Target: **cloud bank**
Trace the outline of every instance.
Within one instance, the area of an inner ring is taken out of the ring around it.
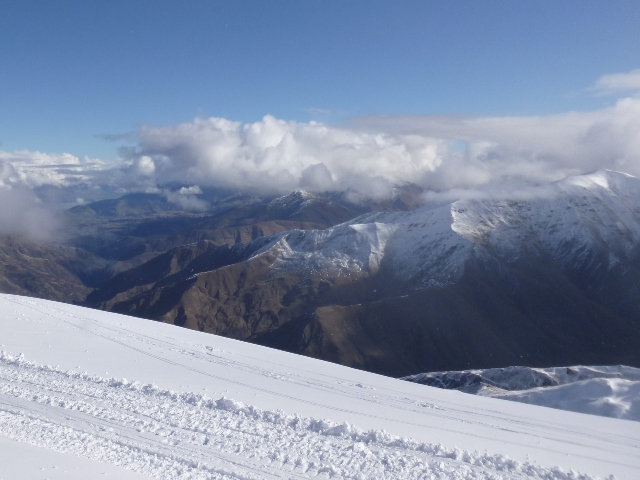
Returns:
[[[430,175],[423,177],[423,186],[436,190],[443,190],[501,183],[509,179],[528,180],[534,182],[547,182],[604,168],[640,175],[640,98],[623,98],[612,107],[592,112],[575,113],[538,117],[487,117],[483,118],[465,117],[409,116],[365,118],[358,121],[360,128],[427,136],[457,142],[459,153],[451,152]]]
[[[173,203],[189,210],[207,209],[200,189],[212,187],[257,194],[283,194],[294,190],[355,192],[357,197],[385,197],[397,184],[414,183],[436,193],[499,189],[506,184],[542,184],[604,168],[640,175],[640,95],[640,69],[629,72],[602,76],[591,89],[598,93],[632,92],[630,96],[619,98],[611,107],[589,112],[571,112],[557,115],[508,117],[430,116],[394,116],[357,118],[347,128],[316,122],[304,123],[279,119],[267,115],[261,121],[245,124],[223,118],[198,118],[184,124],[165,126],[144,125],[126,136],[135,146],[121,148],[121,159],[116,162],[82,159],[69,154],[49,154],[37,152],[0,152],[0,186],[33,189],[55,186],[60,189],[98,190],[112,194],[141,191],[162,193]]]
[[[264,193],[284,193],[297,189],[316,191],[354,191],[373,197],[385,196],[394,185],[410,182],[437,191],[495,185],[510,180],[544,183],[604,168],[640,175],[640,98],[629,97],[618,100],[614,106],[598,111],[535,117],[466,117],[420,116],[370,117],[357,119],[351,128],[340,128],[314,122],[302,123],[280,120],[267,115],[260,123],[244,124],[221,118],[198,119],[181,125],[160,127],[144,126],[138,131],[138,146],[127,153],[127,160],[140,181],[162,184],[170,182]]]
[[[448,149],[448,142],[422,135],[390,135],[383,133],[369,133],[329,126],[318,122],[303,123],[281,120],[267,115],[260,122],[245,124],[222,118],[197,119],[189,123],[164,127],[144,126],[137,132],[138,147],[123,153],[133,172],[143,181],[158,184],[178,182],[205,187],[217,187],[264,194],[289,192],[298,189],[314,191],[339,191],[351,189],[366,191],[372,196],[385,195],[393,185],[413,181],[438,168]]]
[[[57,154],[45,153],[36,151],[20,150],[12,152],[0,151],[0,186],[13,185],[20,185],[30,188],[34,188],[46,185],[64,187],[85,182],[90,183],[96,183],[96,174],[106,168],[106,163],[96,159],[80,158],[68,153]]]
[[[0,235],[23,235],[36,240],[51,240],[60,233],[60,208],[71,201],[75,203],[82,203],[82,198],[78,198],[77,191],[95,191],[103,189],[113,176],[108,172],[120,169],[96,159],[80,158],[68,153],[54,154],[35,151],[20,150],[12,152],[0,151]]]

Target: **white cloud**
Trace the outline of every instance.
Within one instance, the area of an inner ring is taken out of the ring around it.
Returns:
[[[31,188],[49,185],[64,187],[84,182],[92,182],[95,172],[106,169],[105,163],[99,160],[86,158],[81,159],[68,153],[56,154],[25,150],[13,151],[15,152],[0,151],[0,183],[8,185],[21,185]]]
[[[152,158],[148,156],[144,155],[136,159],[135,163],[135,167],[138,172],[139,173],[144,176],[149,176],[153,175],[156,169],[155,164]]]
[[[623,171],[635,175],[640,174],[640,98],[623,98],[610,108],[591,112],[532,117],[472,117],[406,116],[363,118],[358,120],[358,125],[367,131],[376,130],[396,134],[412,134],[456,142],[464,141],[465,149],[453,149],[433,171],[421,177],[421,184],[435,190],[466,188],[494,183],[498,184],[513,178],[535,182],[547,182],[603,168]]]
[[[202,195],[203,193],[201,189],[198,185],[192,185],[194,186],[186,187],[181,187],[178,192],[179,194],[184,195]]]
[[[612,107],[590,112],[530,117],[403,116],[359,118],[350,129],[315,122],[303,123],[281,120],[267,115],[259,122],[244,124],[221,118],[198,119],[181,125],[160,127],[142,126],[137,134],[138,146],[129,153],[129,161],[135,164],[145,158],[154,165],[153,171],[146,172],[148,180],[160,185],[172,182],[263,193],[284,193],[297,189],[316,191],[355,191],[356,196],[380,197],[388,194],[394,185],[411,182],[436,191],[471,188],[514,180],[543,183],[607,167],[640,176],[640,98],[622,98]]]
[[[621,73],[609,74],[601,76],[591,88],[591,90],[599,94],[610,94],[624,92],[640,91],[640,69],[636,69],[626,73]]]
[[[41,203],[33,191],[23,186],[5,186],[0,186],[0,234],[13,234],[24,235],[37,240],[48,240],[53,236],[58,225],[58,220],[54,212]]]
[[[117,186],[125,176],[120,163],[116,166],[96,159],[80,158],[68,153],[57,154],[23,150],[10,152],[0,150],[0,234],[17,234],[40,240],[52,239],[62,232],[59,215],[61,205],[72,203],[79,204],[84,203],[84,194],[91,199],[110,197],[121,187]]]
[[[204,210],[208,205],[198,196],[204,187],[218,187],[253,193],[286,193],[298,189],[313,191],[347,191],[354,199],[389,195],[393,186],[407,182],[415,183],[435,192],[485,191],[520,182],[540,184],[603,168],[640,175],[640,97],[621,98],[611,107],[590,112],[573,112],[556,115],[528,117],[410,116],[369,117],[357,119],[349,128],[333,126],[314,121],[306,123],[277,119],[268,115],[258,122],[245,124],[222,118],[197,119],[178,125],[160,127],[145,125],[126,138],[135,142],[135,147],[123,147],[119,164],[69,155],[24,151],[0,153],[0,185],[39,188],[45,185],[74,190],[72,199],[81,197],[89,201],[98,195],[139,191],[163,193],[171,202],[191,210]],[[602,91],[640,88],[640,69],[629,73],[602,76],[596,84]]]
[[[180,207],[181,209],[189,211],[206,211],[209,206],[209,204],[196,196],[203,193],[199,186],[192,186],[190,187],[183,187],[176,191],[172,191],[168,189],[163,190],[162,193],[169,202]]]
[[[138,133],[138,149],[130,160],[135,163],[145,156],[151,158],[155,166],[154,174],[157,183],[179,182],[265,193],[281,193],[303,188],[314,191],[325,190],[367,189],[370,183],[384,183],[387,191],[395,184],[414,181],[427,172],[435,170],[442,161],[447,149],[447,142],[425,136],[407,135],[369,134],[331,126],[316,122],[304,123],[280,120],[266,115],[261,122],[243,124],[221,118],[197,119],[190,123],[166,127],[143,126]]]

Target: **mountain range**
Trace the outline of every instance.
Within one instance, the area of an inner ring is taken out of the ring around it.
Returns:
[[[427,197],[415,186],[402,187],[391,200],[365,203],[353,201],[348,195],[295,192],[283,197],[209,196],[210,210],[184,213],[158,195],[138,194],[78,207],[67,212],[69,238],[54,248],[83,252],[87,264],[56,261],[78,283],[77,293],[54,299],[78,302],[87,306],[137,316],[248,341],[393,376],[403,376],[423,372],[524,365],[542,367],[579,364],[640,366],[640,188],[640,179],[619,172],[601,171],[542,186],[528,186],[505,193],[477,193],[453,200]],[[33,284],[32,295],[53,298],[44,287]]]

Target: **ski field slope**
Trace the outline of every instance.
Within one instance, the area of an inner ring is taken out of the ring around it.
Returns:
[[[422,386],[279,351],[159,323],[32,298],[0,295],[0,479],[17,478],[227,478],[231,479],[290,478],[609,478],[640,479],[640,429],[637,422],[585,415]]]

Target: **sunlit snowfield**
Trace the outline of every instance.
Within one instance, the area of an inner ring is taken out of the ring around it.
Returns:
[[[31,298],[0,294],[0,478],[309,478],[574,478],[609,477],[634,479],[640,477],[640,428],[637,422],[573,413],[427,387],[232,340],[153,322]]]

